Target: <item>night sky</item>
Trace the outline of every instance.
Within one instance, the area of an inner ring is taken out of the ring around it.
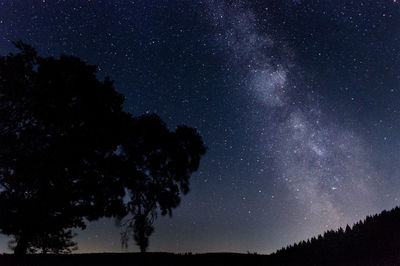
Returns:
[[[150,251],[193,252],[214,252],[218,251],[270,253],[283,246],[362,219],[366,216],[400,205],[400,5],[396,0],[363,1],[359,0],[288,0],[284,1],[162,0],[123,1],[109,0],[15,0],[1,0],[0,5],[0,55],[14,51],[11,41],[21,40],[34,46],[41,56],[73,55],[98,66],[98,78],[109,76],[114,79],[116,89],[126,96],[125,109],[135,115],[156,112],[172,129],[181,124],[197,128],[209,148],[202,160],[199,171],[192,176],[190,192],[175,211],[172,218],[162,217],[157,220],[155,233],[150,237]],[[122,252],[119,231],[112,219],[89,223],[86,231],[78,233],[79,252]],[[0,252],[9,252],[6,237],[0,236]],[[128,251],[138,251],[132,240]]]

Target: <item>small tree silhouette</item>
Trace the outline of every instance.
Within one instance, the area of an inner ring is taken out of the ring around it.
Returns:
[[[198,169],[201,156],[205,153],[206,149],[200,136],[195,129],[180,125],[174,132],[169,131],[165,124],[155,114],[141,117],[129,125],[136,130],[128,130],[136,133],[127,137],[121,148],[126,159],[125,165],[129,170],[123,171],[128,174],[124,179],[124,186],[127,190],[129,198],[126,205],[127,215],[123,224],[122,244],[126,246],[131,235],[142,252],[145,252],[148,246],[150,236],[154,231],[153,223],[157,217],[158,211],[163,215],[172,215],[172,209],[179,205],[181,196],[189,191],[189,180],[192,173]],[[129,175],[135,172],[135,178]]]

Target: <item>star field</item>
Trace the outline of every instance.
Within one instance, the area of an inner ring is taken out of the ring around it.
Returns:
[[[400,197],[399,145],[400,141],[400,7],[398,1],[334,1],[219,1],[215,0],[187,1],[164,0],[132,1],[71,0],[67,1],[34,0],[24,1],[0,0],[0,51],[2,55],[14,50],[10,41],[21,40],[32,45],[43,56],[73,55],[98,66],[98,77],[110,76],[115,82],[115,88],[126,96],[125,109],[135,115],[156,112],[171,128],[183,124],[198,128],[208,148],[198,172],[193,175],[190,192],[175,211],[172,218],[158,217],[155,234],[150,238],[150,251],[195,252],[209,252],[220,251],[269,253],[283,246],[359,220],[364,217],[398,205]],[[78,233],[79,252],[120,252],[119,231],[112,220],[103,219],[89,224],[88,229]],[[7,239],[1,236],[0,250],[7,252]],[[128,251],[137,251],[132,243]]]

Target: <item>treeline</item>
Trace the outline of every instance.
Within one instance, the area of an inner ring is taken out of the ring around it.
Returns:
[[[348,224],[345,229],[341,228],[335,231],[331,230],[327,231],[323,234],[281,249],[272,255],[272,260],[279,265],[398,265],[400,261],[400,208],[397,207],[389,211],[383,211],[382,213],[371,216],[367,216],[364,221],[361,220],[351,227]]]

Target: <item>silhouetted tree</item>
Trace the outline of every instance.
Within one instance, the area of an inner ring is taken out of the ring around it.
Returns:
[[[181,195],[189,192],[189,179],[192,173],[198,169],[200,160],[206,149],[201,138],[195,129],[182,126],[171,132],[156,114],[135,118],[122,110],[123,96],[115,91],[113,84],[108,78],[101,82],[96,77],[96,67],[88,65],[76,57],[44,58],[37,55],[35,49],[19,41],[16,46],[21,52],[0,57],[0,233],[14,237],[10,244],[16,254],[31,252],[68,252],[77,246],[72,240],[72,228],[85,228],[85,219],[92,220],[105,216],[126,217],[123,240],[132,234],[141,251],[146,251],[149,237],[154,230],[153,223],[159,210],[161,215],[172,214],[172,209],[178,206]],[[128,195],[128,202],[122,201]]]
[[[179,205],[182,194],[189,193],[189,179],[192,173],[198,169],[201,156],[205,153],[206,149],[200,136],[195,129],[180,125],[174,132],[169,131],[165,124],[155,114],[141,117],[129,125],[136,130],[128,130],[136,134],[129,135],[121,147],[121,153],[125,159],[125,165],[129,170],[125,170],[124,186],[128,192],[129,199],[126,205],[128,213],[124,223],[125,229],[122,235],[122,242],[125,246],[131,234],[142,252],[146,252],[149,242],[149,237],[154,231],[153,225],[159,210],[161,215],[172,214],[172,209]],[[135,173],[136,177],[132,178],[131,173]]]
[[[124,211],[122,204],[123,188],[105,167],[106,155],[116,149],[118,142],[118,132],[126,116],[121,107],[124,97],[115,91],[110,80],[98,81],[95,75],[96,67],[88,65],[77,58],[63,56],[59,59],[39,57],[34,49],[21,42],[15,44],[21,53],[0,57],[0,232],[13,237],[15,245],[11,244],[16,254],[21,254],[39,249],[43,252],[68,250],[73,244],[70,240],[73,236],[68,228],[85,228],[84,217],[90,220],[106,215],[110,216]]]

